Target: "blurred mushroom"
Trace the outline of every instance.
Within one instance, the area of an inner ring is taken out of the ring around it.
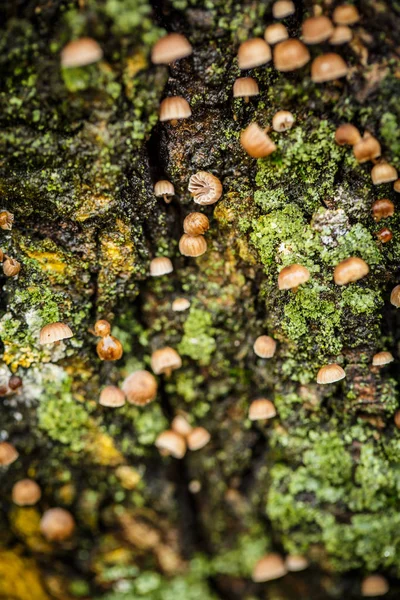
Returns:
[[[277,70],[284,72],[292,71],[300,68],[307,64],[310,59],[310,54],[307,48],[300,40],[292,38],[281,42],[276,45],[274,49],[274,65]]]
[[[251,123],[246,129],[241,132],[240,139],[241,145],[250,156],[254,158],[260,158],[268,156],[276,150],[276,146],[264,130],[259,127],[257,123]]]
[[[281,111],[276,112],[272,120],[272,126],[275,131],[280,133],[289,130],[293,126],[295,119],[292,113],[288,111],[284,110],[279,110]]]
[[[162,276],[171,273],[173,270],[173,266],[171,260],[167,257],[157,257],[151,260],[150,267],[150,275],[154,277],[158,276]]]
[[[12,489],[12,499],[13,503],[19,506],[31,506],[35,504],[40,500],[41,496],[41,490],[38,484],[31,479],[27,478],[19,481],[15,483]]]
[[[337,128],[335,134],[335,140],[338,145],[349,145],[353,146],[361,140],[361,136],[358,129],[353,125],[349,123],[344,123]]]
[[[240,44],[238,52],[238,65],[241,70],[246,69],[250,69],[265,64],[271,60],[271,50],[268,44],[261,38],[251,38]]]
[[[151,59],[154,64],[170,64],[180,59],[191,55],[193,51],[192,47],[186,37],[178,33],[170,33],[159,39],[152,48]]]
[[[5,276],[10,277],[14,277],[19,274],[19,273],[21,269],[21,265],[17,260],[12,258],[5,255],[5,260],[3,264],[3,271]]]
[[[256,355],[262,358],[271,358],[274,356],[276,349],[276,341],[271,337],[266,335],[262,335],[256,338],[253,348]]]
[[[305,283],[309,280],[310,276],[309,270],[305,267],[299,264],[293,264],[283,268],[280,272],[278,278],[278,286],[279,290],[285,290],[292,289],[293,291],[297,290],[299,286]]]
[[[249,412],[248,416],[251,421],[260,420],[264,420],[272,418],[276,416],[276,410],[274,404],[270,400],[263,398],[252,401],[249,408]]]
[[[289,38],[288,32],[286,28],[283,24],[279,23],[275,23],[270,25],[266,27],[264,34],[265,41],[269,44],[274,45]]]
[[[357,281],[362,278],[366,276],[369,272],[369,267],[366,262],[362,259],[358,257],[349,257],[341,262],[335,267],[333,276],[334,280],[337,285],[345,285]]]
[[[362,582],[361,587],[361,595],[364,597],[373,597],[385,595],[389,590],[389,585],[387,580],[383,576],[376,574],[365,577]]]
[[[336,24],[341,25],[352,25],[360,20],[360,15],[355,5],[349,4],[343,4],[345,5],[340,5],[335,8],[333,12],[333,20]]]
[[[201,427],[194,428],[187,434],[186,438],[188,449],[192,451],[195,451],[200,449],[207,445],[211,438],[210,434],[205,428]]]
[[[175,312],[181,312],[187,310],[190,306],[190,301],[187,299],[182,297],[180,298],[176,298],[172,303],[172,310]]]
[[[396,285],[391,292],[390,299],[391,304],[398,308],[399,306],[400,308],[400,285]]]
[[[282,19],[295,13],[295,7],[294,3],[290,0],[278,0],[273,4],[272,9],[273,17],[277,19]]]
[[[393,203],[388,199],[379,199],[374,202],[372,206],[372,212],[374,220],[378,222],[383,219],[393,216],[395,211],[395,207]]]
[[[353,146],[353,153],[357,161],[361,164],[379,157],[381,154],[381,147],[379,142],[376,138],[369,134],[364,134],[363,138]]]
[[[14,215],[7,211],[5,210],[0,212],[0,228],[4,230],[11,230],[13,225],[14,219]]]
[[[40,530],[43,536],[50,542],[61,542],[71,537],[75,528],[75,522],[70,512],[61,508],[52,508],[45,511],[40,522]]]
[[[270,581],[284,576],[288,573],[283,559],[278,553],[271,553],[264,556],[255,564],[252,575],[252,580],[256,583]]]
[[[322,55],[321,55],[314,59],[311,66],[311,78],[314,83],[322,83],[338,79],[346,76],[348,71],[347,66],[341,56],[335,53],[327,53]]]
[[[19,456],[19,454],[13,445],[7,442],[0,442],[0,466],[7,466],[13,463]]]
[[[341,45],[347,43],[351,41],[353,37],[353,32],[348,26],[344,25],[340,25],[335,27],[333,32],[328,42],[332,45]]]
[[[372,362],[373,366],[383,366],[390,363],[394,361],[394,357],[393,356],[390,352],[386,351],[381,351],[383,352],[376,353],[373,357]]]
[[[104,387],[100,394],[99,400],[99,404],[106,407],[116,408],[121,407],[125,404],[125,394],[117,386],[109,385]]]
[[[85,66],[97,62],[103,58],[103,52],[97,41],[89,37],[84,37],[71,41],[65,46],[61,52],[61,66],[64,68],[72,68]]]
[[[181,358],[177,352],[172,348],[168,346],[157,350],[152,353],[151,360],[151,367],[153,371],[156,375],[164,374],[168,376],[173,372],[171,371],[178,369],[182,366],[182,362]]]
[[[151,402],[156,398],[158,386],[155,377],[149,372],[145,370],[137,370],[129,375],[124,381],[122,385],[122,389],[128,402],[133,405],[142,406],[146,405]]]
[[[293,572],[298,572],[306,569],[309,565],[309,560],[304,556],[300,555],[296,555],[287,555],[285,561],[286,567],[288,571]]]
[[[159,434],[155,442],[156,447],[157,447],[162,455],[166,456],[170,455],[178,459],[183,458],[186,452],[186,442],[184,437],[174,431],[170,430],[167,430]]]
[[[373,166],[371,173],[372,180],[374,185],[380,185],[378,184],[388,183],[396,180],[398,176],[397,171],[393,166],[383,161]]]
[[[328,17],[321,15],[319,16],[310,17],[305,20],[302,25],[302,38],[305,43],[310,45],[315,44],[321,43],[331,37],[334,30],[332,23]]]

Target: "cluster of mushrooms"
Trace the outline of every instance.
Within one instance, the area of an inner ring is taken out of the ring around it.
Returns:
[[[6,255],[0,248],[0,261],[2,264],[3,272],[6,277],[13,277],[17,276],[20,271],[21,267],[20,263],[15,259]],[[11,230],[13,225],[14,219],[14,215],[6,210],[0,211],[0,229],[7,230]]]

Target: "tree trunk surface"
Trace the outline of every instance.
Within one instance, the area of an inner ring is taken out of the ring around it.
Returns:
[[[400,283],[400,213],[393,183],[373,185],[370,162],[358,164],[351,147],[335,144],[335,129],[346,121],[379,139],[384,160],[400,169],[400,7],[397,2],[364,0],[357,3],[361,21],[352,26],[353,40],[339,47],[325,43],[309,46],[310,62],[296,71],[280,72],[270,62],[245,72],[238,69],[238,45],[250,37],[263,37],[265,27],[274,22],[271,0],[78,0],[3,0],[0,4],[0,210],[14,214],[13,228],[0,230],[2,251],[22,264],[18,276],[1,276],[1,441],[12,444],[20,456],[1,468],[0,597],[9,600],[87,599],[128,600],[272,600],[361,598],[361,579],[372,572],[384,575],[391,585],[387,598],[398,598],[400,570],[400,434],[394,419],[398,406],[400,313],[390,301],[391,290]],[[179,353],[183,365],[169,374],[157,375],[157,398],[145,406],[103,407],[98,396],[105,385],[119,385],[136,369],[151,371],[151,354],[168,345]],[[177,414],[210,433],[210,442],[178,459],[160,452],[155,442]],[[252,574],[257,561],[270,552],[307,557],[308,569],[266,583],[253,582]],[[186,214],[200,210],[210,219],[206,253],[197,258],[182,256],[178,247]],[[181,32],[193,46],[193,54],[168,66],[151,64],[151,46],[167,32]],[[88,66],[62,67],[59,56],[66,43],[85,36],[97,40],[105,56]],[[267,158],[253,159],[240,145],[240,132],[253,121],[268,129],[277,149]],[[311,61],[323,52],[338,52],[348,64],[347,77],[321,84],[311,81]],[[190,177],[200,171],[210,172],[222,182],[223,194],[216,204],[201,207],[187,190]],[[125,352],[119,361],[100,361],[92,331],[97,319],[107,319]],[[70,511],[76,524],[72,535],[60,542],[44,536],[42,514],[56,506]],[[316,13],[332,17],[333,1],[296,1],[295,13],[283,20],[291,37],[300,37],[302,21]],[[355,256],[364,259],[370,272],[357,282],[336,286],[332,271],[342,260]],[[161,99],[180,95],[190,103],[192,115],[173,124],[158,120]],[[278,272],[292,263],[307,267],[311,278],[296,291],[278,289]],[[38,482],[42,498],[33,505],[18,505],[11,494],[15,483],[27,477]],[[39,333],[44,324],[67,323],[75,335],[56,344],[40,345]],[[276,417],[251,422],[248,415],[251,402],[262,397],[274,402]],[[233,99],[232,87],[239,76],[251,76],[258,82],[259,96]],[[318,369],[333,362],[343,366],[347,377],[329,385],[316,384]],[[254,341],[263,334],[276,340],[275,356],[263,360],[253,352]],[[270,126],[277,110],[291,111],[296,121],[290,130],[277,134]],[[371,204],[385,197],[395,204],[394,216],[374,222]],[[158,256],[172,259],[173,273],[151,278],[150,261]],[[154,195],[154,183],[163,179],[173,183],[176,192],[169,204]],[[396,360],[384,367],[372,366],[372,356],[381,351],[390,351]],[[184,297],[191,303],[185,311],[173,311],[172,301]],[[10,376],[22,378],[22,388],[10,389]],[[383,227],[392,231],[392,240],[384,241]]]

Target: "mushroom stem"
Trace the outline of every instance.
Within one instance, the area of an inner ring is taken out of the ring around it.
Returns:
[[[247,104],[249,101],[249,96],[245,96],[244,99]]]
[[[97,335],[94,330],[93,328],[89,328],[88,331],[89,333],[97,337]]]
[[[176,119],[171,119],[170,122],[171,126],[175,127],[178,123],[178,120]]]
[[[164,194],[163,197],[164,200],[166,204],[172,203],[171,202],[172,198],[167,196],[167,194]]]
[[[295,286],[297,287],[294,287],[291,289],[292,293],[295,293],[293,294],[297,293],[297,292],[299,288],[299,286]]]
[[[164,370],[164,374],[167,379],[169,379],[172,373],[172,368],[167,368]]]

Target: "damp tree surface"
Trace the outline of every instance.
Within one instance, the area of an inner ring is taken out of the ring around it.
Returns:
[[[0,229],[2,251],[22,264],[17,277],[1,276],[1,439],[15,446],[19,458],[1,470],[0,553],[0,597],[9,600],[75,599],[224,600],[359,598],[362,577],[379,572],[391,582],[388,597],[397,598],[400,570],[400,433],[393,418],[400,405],[395,382],[399,372],[399,313],[389,300],[392,288],[399,283],[400,247],[399,197],[392,184],[372,185],[371,162],[359,165],[350,147],[335,144],[335,129],[346,121],[378,138],[385,161],[400,169],[400,66],[399,62],[400,10],[397,2],[365,0],[357,4],[361,17],[348,44],[333,47],[326,43],[309,46],[311,60],[324,52],[337,51],[348,63],[347,77],[318,85],[310,79],[310,64],[288,74],[275,70],[273,62],[241,73],[236,60],[239,44],[273,24],[272,1],[108,0],[59,1],[55,0],[2,1],[0,11],[0,208],[15,215],[12,230]],[[128,404],[116,409],[99,406],[99,394],[104,385],[119,385],[135,369],[151,370],[151,353],[167,345],[177,350],[183,365],[169,376],[159,375],[157,398],[143,408]],[[204,427],[212,437],[206,446],[179,459],[159,454],[155,439],[183,412],[192,427]],[[240,145],[240,132],[252,122],[268,128],[277,110],[291,110],[296,120],[287,133],[269,132],[277,148],[268,158],[252,159]],[[310,569],[267,583],[253,583],[252,574],[256,561],[269,552],[307,557]],[[198,258],[183,257],[178,248],[185,216],[196,209],[208,215],[207,252]],[[153,43],[168,32],[181,32],[193,45],[193,54],[168,66],[151,64]],[[84,67],[61,68],[60,52],[69,41],[86,35],[98,41],[104,59]],[[68,509],[76,523],[74,534],[63,542],[50,542],[40,533],[40,519],[47,508]],[[198,171],[208,171],[221,180],[224,192],[216,204],[199,208],[188,191],[189,178]],[[97,319],[107,319],[125,352],[119,361],[99,360],[92,329]],[[303,20],[315,13],[332,16],[332,2],[303,2],[283,21],[291,37],[300,37]],[[333,267],[353,255],[369,264],[369,275],[342,287],[333,283]],[[162,98],[182,95],[190,104],[192,116],[173,125],[157,120]],[[295,292],[278,290],[278,272],[294,262],[307,267],[311,278]],[[28,477],[39,483],[42,498],[33,506],[18,506],[10,496],[15,482]],[[39,345],[39,332],[44,325],[59,321],[69,325],[75,335],[55,345]],[[249,404],[259,397],[273,401],[277,415],[266,421],[249,421]],[[232,86],[240,75],[252,76],[259,84],[259,96],[233,99]],[[329,386],[315,383],[319,368],[334,362],[345,368],[346,378]],[[257,336],[270,334],[278,344],[273,358],[259,359],[252,349]],[[392,217],[375,223],[371,208],[377,199],[390,199],[396,207]],[[172,259],[173,273],[160,277],[149,277],[150,260],[162,256]],[[162,178],[173,183],[176,192],[169,205],[153,194],[154,183]],[[382,368],[372,366],[373,354],[390,350],[396,361]],[[182,312],[172,311],[172,301],[184,297],[191,306]],[[23,386],[12,391],[8,383],[12,374],[21,378]],[[393,234],[385,244],[377,233],[386,226]]]

